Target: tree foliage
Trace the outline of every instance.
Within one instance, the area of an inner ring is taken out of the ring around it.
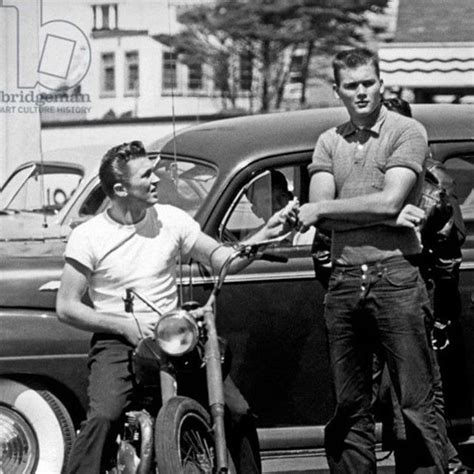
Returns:
[[[305,101],[306,83],[311,71],[311,61],[317,56],[331,54],[342,46],[363,44],[367,39],[369,29],[367,12],[381,12],[389,0],[217,0],[213,3],[198,4],[183,11],[178,18],[185,28],[174,37],[174,43],[181,60],[188,64],[195,62],[205,63],[212,67],[214,84],[221,92],[224,102],[229,101],[234,107],[241,82],[239,63],[241,57],[250,58],[255,69],[250,95],[259,105],[260,111],[267,111],[274,107],[278,108],[283,98],[286,85],[289,79],[294,55],[297,51],[303,57],[299,73],[302,86],[301,103]]]

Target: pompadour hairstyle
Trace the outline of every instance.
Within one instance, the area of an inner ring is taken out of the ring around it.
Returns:
[[[107,196],[112,197],[114,193],[114,184],[123,182],[127,177],[127,170],[126,165],[128,161],[147,156],[145,148],[141,141],[133,141],[118,145],[108,150],[102,159],[99,171],[100,182],[103,189]]]

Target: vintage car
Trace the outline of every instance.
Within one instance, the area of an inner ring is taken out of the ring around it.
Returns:
[[[106,208],[107,202],[97,177],[98,156],[87,170],[71,165],[72,177],[64,196],[55,192],[59,187],[48,171],[65,171],[67,163],[50,162],[26,164],[30,178],[43,180],[39,194],[42,204],[14,207],[14,200],[1,197],[5,205],[0,214],[0,435],[3,448],[2,466],[5,472],[59,472],[68,455],[75,432],[85,415],[87,378],[86,356],[91,335],[58,322],[55,312],[55,298],[63,264],[64,245],[72,228]],[[335,408],[327,352],[327,343],[322,315],[324,290],[316,280],[311,253],[311,239],[287,239],[272,248],[273,253],[287,255],[288,263],[257,261],[240,273],[229,277],[222,291],[218,306],[219,333],[228,339],[233,353],[233,377],[257,415],[263,457],[313,452],[323,447],[324,426]],[[194,126],[147,146],[151,156],[161,155],[157,170],[161,179],[159,190],[161,201],[179,206],[196,218],[205,232],[222,241],[238,241],[263,224],[249,200],[249,187],[265,182],[270,196],[269,171],[278,170],[286,177],[291,193],[303,203],[307,201],[309,180],[307,169],[317,137],[326,129],[347,119],[341,107],[227,119]],[[460,286],[463,316],[450,327],[451,344],[439,355],[445,385],[448,423],[451,435],[458,441],[468,440],[472,429],[472,400],[471,382],[474,371],[474,352],[470,343],[474,337],[474,107],[465,105],[414,105],[414,114],[427,128],[432,156],[444,163],[455,179],[468,234],[464,247]],[[192,262],[181,262],[179,274],[182,298],[203,301],[213,278],[205,268]],[[39,214],[41,218],[25,223],[29,213]],[[7,182],[1,194],[10,188]]]

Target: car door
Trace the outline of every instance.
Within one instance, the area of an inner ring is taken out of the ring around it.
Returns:
[[[298,235],[294,231],[286,238],[270,246],[268,252],[288,257],[288,263],[279,263],[257,260],[240,273],[228,277],[218,300],[218,320],[220,333],[229,340],[233,354],[233,377],[255,411],[260,427],[322,425],[328,421],[333,409],[333,401],[324,324],[322,315],[324,291],[316,280],[311,255],[312,235]],[[254,163],[233,178],[240,182],[232,196],[220,200],[221,209],[215,211],[223,215],[215,229],[205,230],[228,244],[245,239],[264,224],[263,213],[252,202],[252,189],[259,186],[267,190],[266,204],[272,203],[270,175],[277,173],[286,178],[291,195],[303,202],[307,201],[309,178],[306,168],[311,154],[302,154],[274,157]],[[270,215],[278,209],[272,208]]]

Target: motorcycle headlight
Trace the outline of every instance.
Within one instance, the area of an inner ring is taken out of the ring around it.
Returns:
[[[194,349],[198,341],[199,331],[197,324],[193,317],[186,310],[177,310],[162,316],[157,325],[155,332],[156,339],[162,351],[173,356],[179,356],[189,352]]]

